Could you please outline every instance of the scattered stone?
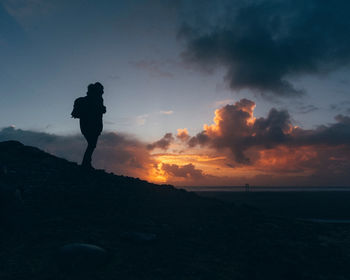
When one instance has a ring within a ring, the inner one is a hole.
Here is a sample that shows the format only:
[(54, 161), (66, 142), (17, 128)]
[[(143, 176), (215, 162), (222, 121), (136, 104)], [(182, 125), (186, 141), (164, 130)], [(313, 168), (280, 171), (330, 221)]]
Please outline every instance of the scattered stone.
[(11, 211), (22, 203), (22, 200), (21, 191), (17, 188), (16, 187), (0, 183), (0, 208), (2, 212), (3, 213), (7, 211)]
[(157, 235), (153, 233), (134, 232), (125, 232), (121, 234), (121, 238), (125, 240), (133, 242), (137, 242), (141, 243), (154, 241), (157, 239)]
[(106, 250), (98, 246), (92, 244), (80, 243), (73, 243), (62, 246), (60, 249), (58, 256), (58, 261), (61, 268), (66, 271), (81, 272), (85, 272), (97, 269), (107, 262), (108, 258), (108, 254)]
[(23, 204), (21, 192), (18, 188), (10, 185), (0, 183), (0, 227), (6, 230), (10, 231), (17, 230), (24, 225), (23, 221), (24, 221), (22, 213), (22, 208)]

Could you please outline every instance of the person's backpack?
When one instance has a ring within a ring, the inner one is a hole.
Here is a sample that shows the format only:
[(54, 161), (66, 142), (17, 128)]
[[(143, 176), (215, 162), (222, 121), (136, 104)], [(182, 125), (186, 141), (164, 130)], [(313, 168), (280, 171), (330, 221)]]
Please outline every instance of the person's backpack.
[(71, 114), (72, 117), (75, 118), (81, 118), (83, 116), (85, 109), (85, 104), (86, 102), (85, 97), (79, 97), (74, 101), (74, 105), (73, 110)]

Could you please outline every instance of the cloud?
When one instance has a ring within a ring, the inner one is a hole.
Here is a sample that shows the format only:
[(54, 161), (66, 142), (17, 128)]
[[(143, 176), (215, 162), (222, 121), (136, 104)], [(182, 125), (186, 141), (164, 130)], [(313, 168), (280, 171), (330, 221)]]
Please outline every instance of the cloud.
[[(296, 0), (276, 1), (270, 0), (234, 1), (230, 5), (223, 0), (227, 12), (222, 13), (204, 25), (202, 21), (197, 25), (189, 20), (179, 30), (179, 37), (185, 39), (186, 48), (182, 55), (186, 62), (210, 71), (219, 66), (223, 66), (227, 69), (225, 79), (232, 90), (250, 89), (266, 96), (301, 96), (304, 90), (294, 87), (289, 78), (307, 74), (324, 74), (344, 66), (349, 66), (350, 60), (350, 19), (347, 12), (350, 7), (350, 2), (343, 0), (334, 2), (313, 0), (308, 1)], [(198, 4), (197, 9), (202, 9)]]
[(336, 186), (342, 185), (349, 186), (350, 175), (348, 171), (350, 167), (350, 162), (346, 159), (350, 158), (350, 148), (342, 145), (337, 146), (317, 145), (310, 145), (308, 146), (299, 146), (295, 147), (287, 146), (279, 146), (273, 149), (261, 151), (260, 157), (254, 166), (257, 170), (261, 169), (261, 174), (269, 175), (269, 184), (278, 184), (278, 182), (283, 185), (300, 185), (305, 186), (309, 185), (320, 186)]
[(193, 180), (199, 180), (203, 178), (204, 176), (202, 170), (198, 169), (196, 169), (194, 165), (190, 163), (186, 165), (180, 166), (176, 164), (169, 164), (163, 163), (161, 169), (171, 176), (178, 177), (187, 178)]
[(319, 110), (319, 108), (311, 104), (309, 105), (302, 105), (298, 107), (298, 113), (301, 114), (306, 114)]
[(183, 129), (177, 129), (177, 133), (176, 137), (182, 141), (187, 141), (190, 137), (187, 129), (185, 128)]
[[(150, 175), (150, 171), (155, 163), (148, 151), (147, 144), (132, 137), (124, 134), (108, 132), (110, 133), (103, 133), (99, 138), (98, 145), (93, 157), (94, 166), (108, 170), (120, 174), (147, 179)], [(87, 144), (84, 138), (80, 135), (62, 136), (40, 132), (17, 129), (13, 127), (8, 127), (0, 130), (0, 141), (13, 140), (19, 141), (26, 145), (35, 146), (57, 156), (65, 158), (72, 161), (80, 163)]]
[(349, 114), (349, 110), (350, 102), (349, 100), (343, 100), (343, 101), (337, 104), (331, 104), (330, 103), (329, 108), (331, 111), (335, 111), (339, 113), (339, 112), (343, 112), (347, 114)]
[(313, 130), (304, 130), (300, 128), (296, 128), (292, 131), (289, 143), (294, 146), (303, 145), (318, 145), (337, 146), (341, 145), (350, 146), (350, 117), (341, 115), (338, 115), (335, 117), (336, 123), (328, 125), (322, 125)]
[(223, 106), (227, 104), (233, 103), (235, 101), (232, 99), (227, 99), (223, 100), (220, 100), (215, 102), (214, 107), (219, 107)]
[(255, 118), (253, 114), (255, 103), (247, 99), (242, 99), (234, 104), (225, 106), (215, 111), (214, 124), (204, 126), (204, 130), (188, 140), (189, 147), (202, 146), (206, 146), (228, 154), (235, 163), (243, 164), (247, 165), (252, 164), (261, 156), (259, 152), (263, 150), (276, 148), (280, 146), (291, 147), (298, 147), (309, 146), (311, 147), (320, 146), (330, 147), (343, 146), (350, 149), (350, 117), (339, 115), (335, 118), (336, 122), (329, 125), (323, 125), (311, 130), (305, 130), (301, 128), (293, 126), (289, 113), (285, 110), (279, 110), (272, 108), (266, 117)]
[(174, 141), (174, 137), (173, 137), (172, 133), (166, 133), (161, 139), (152, 143), (146, 146), (149, 150), (153, 150), (153, 149), (157, 148), (165, 150), (167, 150), (172, 142)]
[[(101, 134), (93, 159), (94, 166), (116, 173), (140, 178), (159, 183), (171, 183), (177, 185), (241, 185), (247, 183), (254, 185), (329, 185), (348, 185), (350, 178), (350, 116), (338, 114), (333, 123), (319, 126), (314, 129), (305, 129), (293, 126), (289, 112), (272, 108), (265, 117), (254, 117), (255, 102), (247, 99), (243, 99), (233, 104), (226, 105), (216, 110), (213, 124), (207, 125), (196, 135), (191, 137), (186, 129), (179, 129), (175, 137), (172, 133), (167, 133), (159, 140), (149, 144), (127, 134), (109, 132)], [(86, 145), (84, 138), (79, 135), (62, 136), (40, 132), (17, 129), (13, 127), (0, 129), (0, 141), (17, 140), (27, 145), (36, 146), (52, 154), (77, 162), (81, 161)]]
[(221, 150), (227, 148), (231, 151), (237, 162), (248, 162), (249, 160), (244, 156), (243, 152), (247, 144), (246, 140), (248, 136), (252, 134), (250, 122), (254, 120), (253, 113), (255, 103), (247, 99), (242, 99), (241, 101), (237, 102), (233, 105), (227, 105), (215, 111), (214, 124), (209, 126), (205, 124), (204, 130), (188, 140), (191, 147), (198, 145), (206, 146), (205, 145)]
[(160, 114), (166, 115), (170, 115), (174, 113), (174, 111), (170, 110), (166, 111), (160, 111)]
[(137, 125), (141, 126), (145, 124), (147, 119), (149, 116), (148, 114), (142, 114), (144, 115), (140, 115), (136, 117), (136, 121)]

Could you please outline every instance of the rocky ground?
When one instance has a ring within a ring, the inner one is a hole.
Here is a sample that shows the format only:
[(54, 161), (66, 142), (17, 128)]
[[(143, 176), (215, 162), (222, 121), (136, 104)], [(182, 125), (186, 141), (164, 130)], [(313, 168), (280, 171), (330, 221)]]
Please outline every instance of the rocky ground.
[(107, 173), (99, 170), (87, 171), (75, 164), (13, 141), (0, 143), (0, 163), (1, 167), (0, 192), (0, 279), (36, 279), (247, 279), (350, 279), (350, 225), (325, 225), (264, 216), (256, 209), (236, 205), (209, 198), (200, 197), (195, 194), (166, 185), (160, 186), (136, 179)]

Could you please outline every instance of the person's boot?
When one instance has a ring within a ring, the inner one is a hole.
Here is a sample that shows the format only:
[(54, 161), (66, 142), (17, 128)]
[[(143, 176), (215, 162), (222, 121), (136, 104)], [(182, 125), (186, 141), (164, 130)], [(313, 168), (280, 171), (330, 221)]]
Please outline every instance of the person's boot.
[(91, 157), (89, 160), (88, 158), (86, 154), (85, 154), (82, 162), (81, 165), (84, 169), (90, 170), (94, 168), (92, 166), (91, 163)]
[(81, 166), (82, 167), (85, 169), (90, 170), (94, 169), (91, 164), (92, 163), (82, 163)]

